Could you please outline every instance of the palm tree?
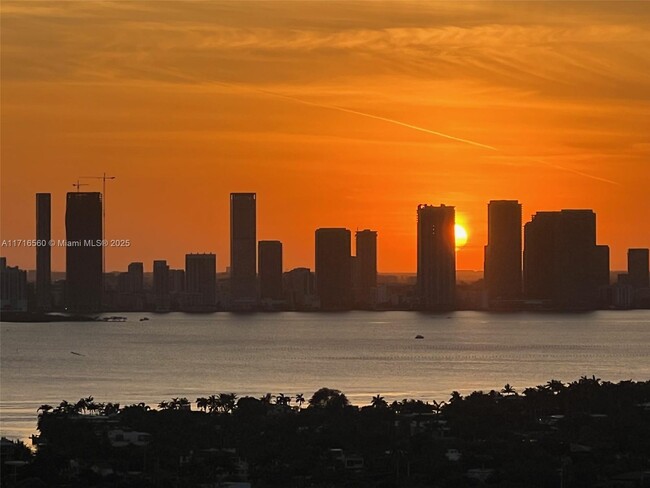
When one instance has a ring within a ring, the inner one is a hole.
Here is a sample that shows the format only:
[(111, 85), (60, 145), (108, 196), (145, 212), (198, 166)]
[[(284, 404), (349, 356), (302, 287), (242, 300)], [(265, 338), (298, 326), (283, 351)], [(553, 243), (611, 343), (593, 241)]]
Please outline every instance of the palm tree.
[(219, 393), (218, 398), (218, 405), (220, 409), (224, 413), (228, 413), (233, 411), (236, 405), (237, 394), (233, 393)]
[(170, 402), (165, 401), (161, 401), (158, 405), (158, 408), (162, 410), (167, 410), (171, 408), (170, 406)]
[(208, 402), (208, 398), (204, 397), (200, 397), (196, 399), (197, 408), (206, 412), (209, 404)]
[(100, 410), (100, 413), (106, 416), (114, 415), (115, 414), (119, 413), (120, 409), (120, 404), (118, 403), (111, 403), (109, 402), (102, 406), (104, 407)]
[(73, 415), (79, 413), (79, 409), (78, 404), (72, 404), (65, 400), (60, 402), (59, 406), (54, 409), (53, 413), (60, 413), (66, 415)]
[(553, 394), (557, 394), (561, 392), (561, 391), (565, 389), (565, 386), (563, 382), (559, 380), (551, 379), (546, 384), (546, 388), (552, 392)]
[(52, 406), (47, 404), (42, 404), (37, 410), (37, 412), (41, 412), (42, 415), (46, 414), (52, 410), (53, 410), (53, 407)]
[(300, 393), (296, 395), (295, 400), (295, 401), (298, 405), (298, 409), (300, 410), (302, 406), (302, 404), (306, 401), (303, 394), (301, 393)]
[(282, 393), (280, 393), (276, 396), (275, 400), (275, 404), (277, 405), (284, 406), (289, 406), (290, 403), (292, 399), (290, 396), (287, 396)]
[[(94, 414), (97, 412), (101, 411), (102, 407), (103, 409), (103, 404), (101, 403), (95, 402), (91, 399), (90, 401), (87, 401), (87, 405), (86, 407), (88, 411), (90, 414)], [(93, 397), (88, 397), (91, 398)]]
[(596, 386), (600, 386), (601, 379), (600, 378), (596, 378), (593, 374), (591, 378), (590, 378), (586, 376), (581, 376), (580, 380), (577, 382), (580, 384), (584, 384)]
[(85, 413), (88, 409), (89, 402), (93, 402), (93, 397), (91, 396), (87, 398), (81, 398), (75, 405), (76, 410), (77, 409), (78, 413)]
[(218, 412), (220, 405), (219, 400), (215, 394), (209, 396), (207, 400), (208, 402), (208, 409), (209, 413), (213, 413)]
[(450, 403), (454, 403), (459, 401), (463, 398), (461, 394), (457, 391), (452, 391), (450, 401)]
[(388, 406), (387, 402), (386, 401), (383, 396), (382, 396), (378, 394), (377, 395), (372, 397), (370, 404), (373, 408), (377, 409), (382, 408), (387, 408)]
[(509, 395), (515, 395), (516, 397), (517, 393), (516, 391), (510, 384), (506, 384), (502, 390), (501, 391), (502, 394)]
[(438, 402), (435, 400), (433, 400), (432, 404), (434, 412), (437, 414), (435, 415), (440, 415), (442, 411), (443, 406), (447, 404), (446, 403), (445, 401)]
[(270, 405), (272, 400), (273, 396), (271, 393), (266, 393), (266, 394), (261, 397), (260, 396), (260, 400), (263, 404), (267, 405)]

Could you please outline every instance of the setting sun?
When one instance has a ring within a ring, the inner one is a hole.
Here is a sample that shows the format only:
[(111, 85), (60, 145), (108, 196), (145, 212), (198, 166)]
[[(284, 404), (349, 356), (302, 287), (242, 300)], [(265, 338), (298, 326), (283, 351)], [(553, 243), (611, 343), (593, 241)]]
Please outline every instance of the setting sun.
[(455, 239), (456, 249), (462, 248), (467, 242), (468, 238), (468, 234), (465, 228), (459, 224), (455, 224)]

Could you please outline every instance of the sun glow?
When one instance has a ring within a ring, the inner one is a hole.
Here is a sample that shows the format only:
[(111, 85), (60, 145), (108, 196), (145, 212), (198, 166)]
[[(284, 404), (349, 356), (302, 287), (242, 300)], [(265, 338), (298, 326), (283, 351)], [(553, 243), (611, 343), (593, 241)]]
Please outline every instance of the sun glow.
[(468, 238), (468, 234), (464, 227), (459, 224), (455, 224), (455, 241), (456, 249), (462, 248), (467, 242)]

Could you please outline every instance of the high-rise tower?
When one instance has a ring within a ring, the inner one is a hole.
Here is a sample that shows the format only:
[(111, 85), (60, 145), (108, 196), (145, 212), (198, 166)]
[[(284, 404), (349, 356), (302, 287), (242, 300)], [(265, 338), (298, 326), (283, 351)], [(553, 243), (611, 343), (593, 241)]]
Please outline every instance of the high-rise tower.
[(649, 248), (634, 248), (628, 250), (627, 256), (628, 260), (628, 281), (630, 285), (639, 288), (645, 288), (650, 286), (649, 261)]
[(599, 287), (608, 285), (608, 246), (596, 246), (596, 214), (591, 210), (562, 210), (558, 212), (537, 212), (524, 227), (524, 291), (527, 298), (549, 300), (554, 307), (564, 309), (585, 309), (596, 308), (598, 300)]
[(230, 200), (230, 225), (231, 239), (230, 254), (231, 258), (230, 269), (232, 304), (234, 309), (249, 309), (255, 307), (257, 300), (256, 259), (257, 248), (256, 235), (256, 193), (231, 193)]
[(102, 234), (102, 200), (101, 193), (95, 192), (69, 192), (67, 196), (65, 221), (66, 225), (66, 305), (69, 310), (87, 312), (101, 310), (103, 289), (102, 262), (103, 251)]
[(258, 245), (259, 278), (260, 282), (260, 299), (265, 300), (279, 301), (283, 299), (283, 284), (282, 280), (283, 272), (282, 256), (283, 252), (282, 243), (279, 241), (260, 241)]
[(36, 237), (37, 241), (36, 252), (36, 301), (38, 310), (49, 310), (51, 307), (51, 248), (50, 244), (51, 234), (51, 193), (36, 193)]
[(322, 310), (342, 310), (350, 308), (352, 300), (351, 235), (350, 230), (343, 228), (321, 228), (316, 230), (315, 239), (316, 286)]
[(216, 255), (211, 253), (205, 254), (186, 254), (185, 259), (185, 286), (186, 300), (185, 307), (189, 310), (193, 310), (210, 309), (216, 306)]
[(429, 205), (419, 205), (417, 219), (417, 286), (420, 308), (427, 310), (450, 310), (454, 308), (455, 304), (456, 270), (455, 263), (455, 207), (442, 205), (438, 207)]
[(517, 200), (495, 200), (488, 203), (488, 243), (485, 247), (484, 267), (485, 283), (490, 303), (497, 301), (509, 301), (521, 298), (522, 286), (522, 206)]
[(358, 305), (366, 308), (374, 306), (376, 301), (377, 273), (377, 231), (367, 230), (357, 231), (355, 235), (356, 241), (356, 264), (357, 268), (355, 288), (356, 297), (356, 301)]

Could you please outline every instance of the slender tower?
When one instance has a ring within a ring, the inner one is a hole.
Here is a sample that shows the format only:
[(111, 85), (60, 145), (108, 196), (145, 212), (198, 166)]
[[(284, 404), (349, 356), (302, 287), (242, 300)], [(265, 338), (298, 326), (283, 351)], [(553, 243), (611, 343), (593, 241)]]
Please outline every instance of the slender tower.
[(456, 271), (455, 258), (455, 207), (442, 205), (438, 207), (430, 205), (418, 205), (417, 228), (417, 287), (421, 308), (425, 310), (453, 310), (455, 306)]
[(37, 308), (43, 311), (47, 311), (51, 309), (51, 248), (50, 244), (51, 234), (51, 193), (36, 193), (36, 237), (37, 241), (36, 252), (36, 296)]
[(254, 308), (257, 302), (256, 256), (257, 252), (256, 231), (256, 193), (231, 193), (230, 199), (231, 235), (230, 257), (231, 255), (230, 269), (232, 304), (235, 310), (248, 310)]
[(366, 308), (370, 308), (374, 306), (376, 301), (377, 273), (377, 232), (372, 230), (365, 229), (355, 233), (356, 243), (356, 253), (357, 265), (358, 271), (354, 274), (357, 278), (355, 285), (356, 293), (356, 301), (359, 306)]
[(344, 310), (350, 308), (352, 301), (352, 279), (351, 236), (350, 230), (343, 228), (318, 228), (315, 234), (315, 256), (316, 286), (322, 310)]
[(517, 300), (521, 298), (522, 288), (522, 206), (517, 200), (493, 200), (488, 203), (488, 243), (485, 247), (484, 267), (486, 287), (490, 303)]
[(260, 241), (258, 245), (258, 258), (260, 289), (260, 299), (265, 300), (278, 301), (283, 299), (283, 266), (282, 262), (283, 248), (281, 241)]

